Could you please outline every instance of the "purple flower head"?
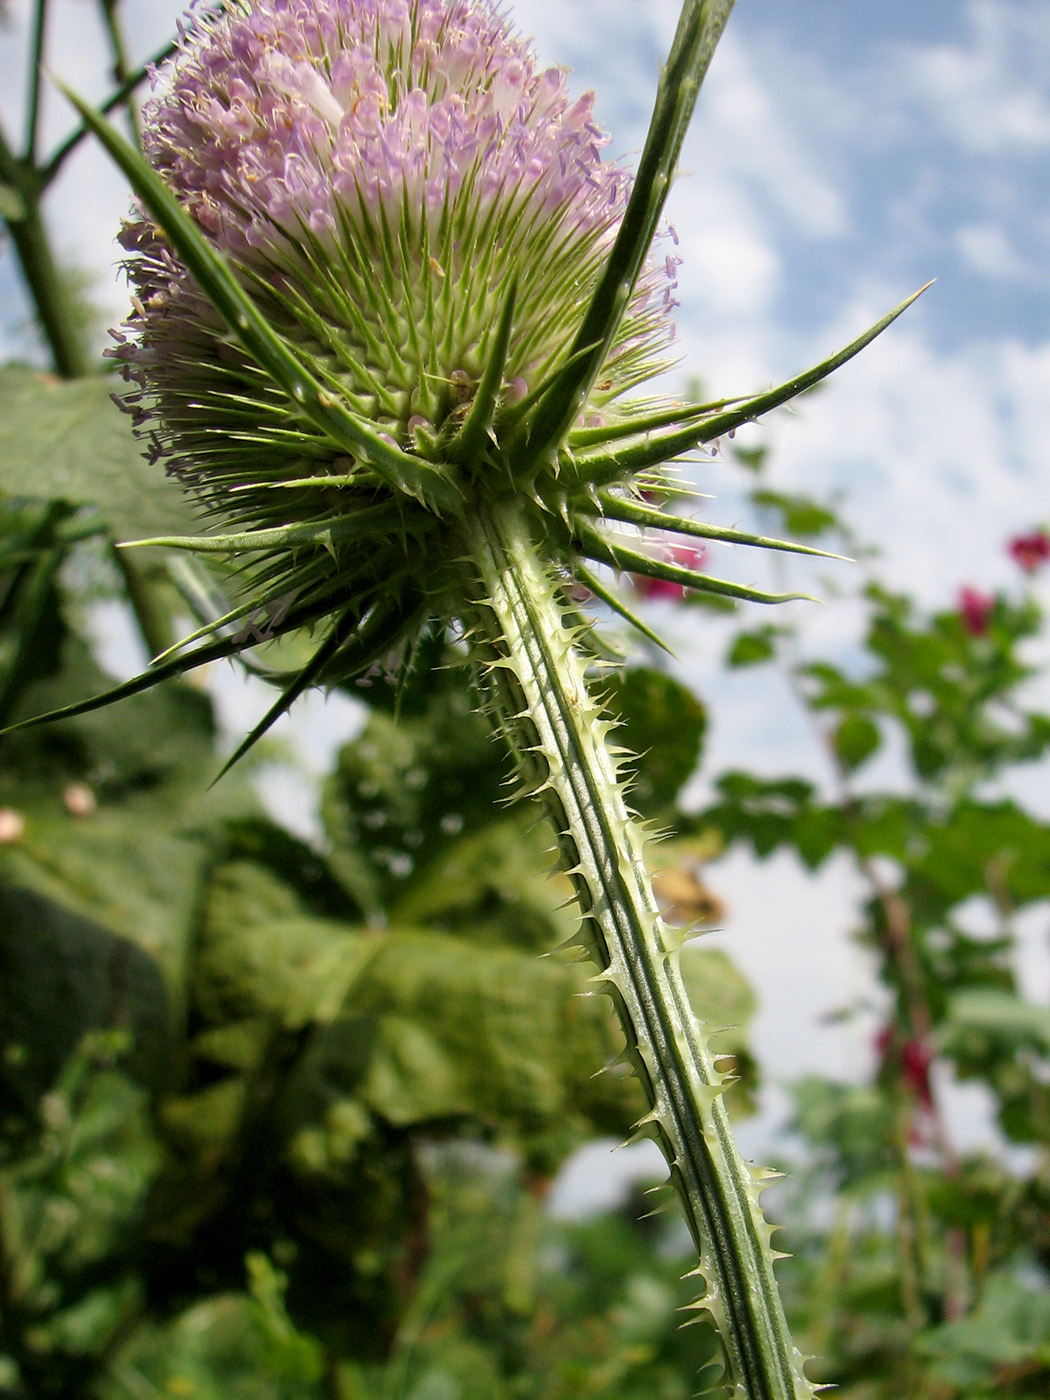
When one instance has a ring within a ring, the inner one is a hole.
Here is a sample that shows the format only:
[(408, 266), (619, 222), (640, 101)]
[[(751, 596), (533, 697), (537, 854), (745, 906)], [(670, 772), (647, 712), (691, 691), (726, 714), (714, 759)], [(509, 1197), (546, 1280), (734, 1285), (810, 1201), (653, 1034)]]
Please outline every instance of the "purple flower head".
[[(594, 121), (591, 95), (572, 99), (563, 69), (542, 67), (489, 0), (229, 0), (218, 15), (191, 14), (174, 62), (159, 74), (145, 113), (145, 153), (203, 232), (221, 250), (259, 309), (326, 389), (403, 452), (440, 463), (453, 431), (466, 419), (494, 350), (510, 284), (519, 289), (486, 452), (488, 474), (504, 488), (514, 463), (500, 452), (500, 423), (519, 415), (567, 355), (616, 234), (631, 187), (630, 174), (602, 155), (609, 140)], [(352, 457), (301, 416), (288, 396), (268, 381), (211, 308), (160, 230), (140, 211), (121, 231), (135, 309), (114, 352), (131, 386), (126, 401), (151, 449), (223, 523), (250, 528), (315, 519), (375, 502), (377, 483), (365, 452)], [(646, 265), (579, 421), (605, 421), (625, 391), (661, 368), (673, 330), (668, 309), (678, 263), (673, 256)], [(465, 510), (484, 475), (475, 470), (462, 492)]]

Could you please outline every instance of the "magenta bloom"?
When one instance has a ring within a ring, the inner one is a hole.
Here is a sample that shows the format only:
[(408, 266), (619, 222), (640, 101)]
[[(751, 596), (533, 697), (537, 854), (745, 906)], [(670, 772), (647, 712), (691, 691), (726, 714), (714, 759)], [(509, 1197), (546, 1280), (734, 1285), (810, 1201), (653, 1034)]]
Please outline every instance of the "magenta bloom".
[(964, 586), (959, 590), (958, 601), (959, 612), (967, 631), (974, 637), (985, 635), (991, 614), (995, 606), (995, 596), (983, 593), (971, 586)]
[(1028, 534), (1015, 537), (1008, 542), (1007, 550), (1016, 563), (1027, 573), (1034, 573), (1050, 560), (1050, 537), (1045, 530), (1037, 529)]
[[(665, 579), (638, 575), (632, 575), (632, 584), (638, 595), (646, 600), (658, 600), (681, 601), (687, 592), (685, 585)], [(708, 551), (702, 547), (687, 545), (667, 545), (662, 550), (661, 557), (671, 564), (694, 570), (702, 570)]]

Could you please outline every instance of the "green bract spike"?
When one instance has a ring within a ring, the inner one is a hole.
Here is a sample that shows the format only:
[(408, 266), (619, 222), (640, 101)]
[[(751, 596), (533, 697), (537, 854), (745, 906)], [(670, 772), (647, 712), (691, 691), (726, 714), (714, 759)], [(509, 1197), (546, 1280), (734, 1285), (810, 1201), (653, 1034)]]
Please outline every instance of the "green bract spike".
[(627, 440), (622, 447), (606, 452), (580, 452), (575, 458), (577, 470), (582, 478), (596, 485), (606, 484), (632, 477), (640, 472), (666, 463), (698, 446), (715, 440), (781, 406), (822, 381), (860, 352), (889, 326), (931, 286), (931, 281), (908, 297), (850, 344), (820, 364), (771, 390), (741, 401), (733, 408), (664, 434), (648, 435), (636, 441)]
[(668, 59), (661, 74), (655, 105), (632, 192), (613, 247), (574, 341), (573, 352), (590, 345), (595, 348), (557, 377), (530, 421), (524, 447), (526, 463), (541, 459), (560, 446), (587, 398), (622, 319), (657, 230), (683, 142), (704, 77), (735, 0), (685, 0)]
[(469, 468), (476, 465), (475, 460), (492, 428), (508, 358), (517, 294), (517, 283), (513, 280), (508, 290), (492, 347), (468, 415), (461, 429), (449, 445), (449, 456), (454, 460), (465, 463)]
[(600, 514), (623, 522), (666, 532), (777, 551), (783, 551), (846, 562), (854, 562), (845, 556), (792, 542), (747, 533), (715, 526), (687, 517), (677, 516), (608, 492), (599, 492)]
[(623, 601), (611, 589), (607, 589), (598, 577), (584, 565), (577, 564), (577, 575), (582, 583), (596, 596), (644, 636), (669, 655), (674, 655), (664, 641), (645, 622), (629, 609)]
[(337, 620), (329, 634), (310, 660), (287, 685), (277, 700), (224, 764), (212, 782), (212, 787), (242, 759), (307, 689), (318, 683), (332, 664), (339, 658), (341, 672), (347, 679), (358, 675), (383, 656), (397, 643), (418, 613), (415, 606), (396, 601), (378, 605), (366, 619), (360, 620), (356, 613), (349, 611)]
[(336, 516), (307, 525), (292, 525), (280, 528), (243, 532), (237, 535), (181, 536), (159, 537), (123, 542), (119, 548), (159, 547), (205, 553), (232, 553), (289, 549), (309, 544), (317, 544), (326, 548), (335, 542), (366, 536), (377, 530), (394, 525), (400, 518), (398, 507), (391, 502), (377, 506), (360, 508), (351, 514)]
[(591, 558), (619, 570), (658, 579), (694, 590), (746, 601), (770, 604), (794, 601), (820, 601), (806, 594), (771, 594), (727, 581), (633, 550), (619, 540), (613, 541), (596, 531), (585, 527), (579, 531), (582, 547)]

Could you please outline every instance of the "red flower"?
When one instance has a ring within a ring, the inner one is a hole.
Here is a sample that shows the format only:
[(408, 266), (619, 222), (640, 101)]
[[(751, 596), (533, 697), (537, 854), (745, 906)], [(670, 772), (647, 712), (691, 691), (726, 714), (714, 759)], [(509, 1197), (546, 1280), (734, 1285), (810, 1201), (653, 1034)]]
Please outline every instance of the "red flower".
[(1050, 560), (1050, 537), (1045, 530), (1039, 529), (1027, 535), (1017, 536), (1010, 540), (1007, 547), (1008, 552), (1017, 564), (1027, 573), (1032, 573)]
[(987, 630), (988, 622), (995, 605), (995, 597), (968, 586), (963, 586), (959, 592), (959, 612), (967, 632), (976, 637), (984, 635)]
[[(681, 584), (663, 579), (634, 574), (630, 577), (636, 592), (643, 599), (681, 601), (686, 592), (686, 587)], [(661, 549), (660, 559), (693, 570), (701, 569), (706, 559), (706, 548), (687, 545), (667, 545)]]
[(901, 1066), (902, 1078), (915, 1095), (922, 1107), (928, 1110), (933, 1108), (933, 1097), (930, 1076), (930, 1069), (933, 1056), (929, 1046), (917, 1040), (909, 1039), (903, 1045), (901, 1051)]
[(922, 1110), (929, 1112), (933, 1110), (934, 1104), (930, 1073), (933, 1056), (932, 1049), (924, 1042), (913, 1037), (899, 1042), (893, 1025), (885, 1025), (875, 1035), (875, 1048), (885, 1068), (891, 1068), (914, 1096)]

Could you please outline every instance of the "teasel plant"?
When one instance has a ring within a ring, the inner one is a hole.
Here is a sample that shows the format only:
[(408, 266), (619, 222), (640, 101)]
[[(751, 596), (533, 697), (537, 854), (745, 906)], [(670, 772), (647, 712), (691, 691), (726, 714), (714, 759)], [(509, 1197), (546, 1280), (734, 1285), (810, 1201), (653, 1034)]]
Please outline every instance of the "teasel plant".
[(616, 588), (621, 572), (753, 604), (786, 600), (703, 573), (677, 541), (700, 540), (816, 555), (817, 550), (716, 526), (681, 513), (684, 458), (813, 387), (882, 332), (914, 297), (820, 366), (760, 395), (698, 405), (643, 392), (670, 356), (678, 253), (663, 211), (695, 102), (734, 0), (685, 0), (636, 172), (606, 159), (590, 96), (572, 100), (563, 69), (543, 68), (490, 0), (227, 0), (216, 9), (192, 9), (142, 111), (142, 153), (72, 93), (82, 119), (127, 176), (137, 200), (121, 234), (134, 308), (112, 351), (127, 384), (122, 397), (148, 455), (181, 483), (199, 511), (201, 534), (133, 541), (225, 561), (231, 603), (127, 684), (29, 723), (86, 712), (218, 658), (254, 655), (260, 639), (313, 636), (310, 659), (292, 674), (270, 673), (280, 694), (229, 761), (234, 764), (308, 687), (345, 683), (391, 665), (410, 668), (425, 634), (446, 630), (469, 663), (480, 703), (507, 744), (522, 791), (544, 805), (582, 916), (574, 945), (595, 962), (594, 984), (609, 992), (651, 1109), (635, 1129), (660, 1144), (698, 1253), (696, 1314), (710, 1314), (724, 1343), (725, 1368), (713, 1383), (746, 1400), (797, 1400), (814, 1392), (784, 1317), (760, 1192), (774, 1174), (744, 1163), (733, 1141), (711, 1034), (692, 1012), (678, 962), (683, 933), (662, 922), (645, 864), (646, 832), (629, 810), (622, 754), (612, 745), (600, 680), (610, 655), (580, 597), (609, 609), (655, 640)]

